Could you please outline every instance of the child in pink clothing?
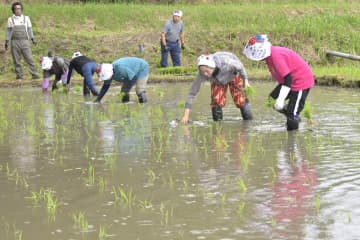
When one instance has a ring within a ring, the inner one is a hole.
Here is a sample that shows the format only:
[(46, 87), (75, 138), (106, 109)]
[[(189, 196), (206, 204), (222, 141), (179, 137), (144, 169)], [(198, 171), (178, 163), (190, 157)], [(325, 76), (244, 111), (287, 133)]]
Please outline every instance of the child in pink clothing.
[[(269, 94), (272, 98), (276, 99), (274, 107), (277, 111), (285, 114), (287, 118), (287, 130), (294, 130), (298, 129), (300, 120), (299, 116), (304, 107), (306, 99), (310, 90), (314, 85), (314, 77), (310, 67), (297, 53), (290, 49), (276, 46), (272, 46), (268, 40), (266, 35), (257, 35), (250, 38), (244, 49), (244, 53), (249, 59), (257, 61), (264, 60), (266, 63), (273, 78), (279, 83), (275, 89)], [(285, 106), (285, 99), (289, 99), (288, 105)]]

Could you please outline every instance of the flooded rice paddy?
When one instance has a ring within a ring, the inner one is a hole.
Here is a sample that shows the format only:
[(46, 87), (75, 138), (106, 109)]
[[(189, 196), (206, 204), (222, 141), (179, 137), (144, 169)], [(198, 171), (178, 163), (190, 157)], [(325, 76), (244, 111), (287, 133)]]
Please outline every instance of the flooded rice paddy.
[(73, 93), (66, 95), (59, 93), (45, 95), (38, 89), (22, 88), (0, 89), (0, 196), (1, 214), (0, 225), (1, 239), (45, 240), (52, 239), (144, 239), (148, 240), (173, 239), (360, 239), (360, 209), (360, 117), (359, 90), (317, 87), (310, 92), (308, 102), (312, 106), (311, 122), (303, 116), (299, 131), (288, 133), (285, 129), (285, 118), (265, 105), (266, 96), (275, 85), (271, 83), (253, 83), (256, 93), (250, 98), (255, 120), (245, 123), (229, 97), (224, 113), (224, 122), (214, 123), (211, 118), (209, 103), (209, 86), (203, 86), (195, 102), (191, 113), (192, 123), (188, 125), (179, 124), (173, 120), (181, 118), (189, 84), (151, 85), (148, 90), (150, 102), (144, 106), (137, 104), (135, 95), (131, 95), (132, 104), (122, 104), (117, 94), (120, 88), (112, 88), (101, 105), (92, 104), (79, 94)]

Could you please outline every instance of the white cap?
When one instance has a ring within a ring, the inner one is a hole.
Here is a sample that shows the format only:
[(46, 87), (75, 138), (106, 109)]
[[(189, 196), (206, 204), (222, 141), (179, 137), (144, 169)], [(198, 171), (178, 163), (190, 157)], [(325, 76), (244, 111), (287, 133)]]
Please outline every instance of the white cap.
[(203, 54), (198, 57), (197, 62), (198, 67), (203, 66), (207, 66), (213, 68), (217, 67), (216, 66), (215, 62), (212, 56), (208, 54)]
[(72, 56), (72, 60), (73, 59), (77, 57), (82, 56), (82, 54), (78, 51), (76, 52), (74, 52)]
[(173, 12), (173, 16), (177, 16), (182, 17), (183, 13), (181, 10), (176, 10)]
[(42, 57), (41, 62), (41, 69), (44, 70), (50, 70), (52, 66), (53, 63), (51, 58), (47, 57)]
[(270, 56), (271, 54), (271, 44), (268, 40), (267, 35), (263, 34), (259, 34), (254, 36), (250, 38), (243, 51), (243, 52), (246, 56), (248, 58), (255, 61), (259, 61), (264, 59)]
[(112, 64), (106, 63), (104, 63), (99, 66), (98, 67), (96, 71), (98, 75), (100, 81), (110, 80), (112, 78), (113, 74), (113, 68)]

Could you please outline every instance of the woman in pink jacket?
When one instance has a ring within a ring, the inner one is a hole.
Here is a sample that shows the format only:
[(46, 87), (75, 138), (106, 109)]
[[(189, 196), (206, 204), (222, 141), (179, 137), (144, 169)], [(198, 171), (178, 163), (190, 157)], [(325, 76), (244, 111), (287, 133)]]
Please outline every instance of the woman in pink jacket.
[[(290, 49), (272, 45), (268, 40), (267, 35), (256, 35), (251, 37), (245, 47), (243, 53), (250, 59), (256, 61), (265, 61), (273, 78), (278, 82), (277, 87), (270, 93), (270, 97), (276, 100), (274, 106), (275, 109), (280, 112), (285, 114), (287, 118), (287, 130), (294, 130), (298, 129), (300, 120), (299, 116), (304, 107), (306, 99), (310, 90), (314, 85), (314, 76), (310, 67), (297, 53)], [(285, 99), (289, 99), (287, 106), (285, 104)]]

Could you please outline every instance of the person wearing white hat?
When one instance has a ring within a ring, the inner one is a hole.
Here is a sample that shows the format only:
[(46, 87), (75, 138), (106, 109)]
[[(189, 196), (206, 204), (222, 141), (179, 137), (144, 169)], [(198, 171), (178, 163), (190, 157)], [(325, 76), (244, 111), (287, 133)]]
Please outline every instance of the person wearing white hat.
[(181, 19), (184, 13), (180, 10), (175, 10), (173, 13), (172, 19), (167, 20), (164, 25), (162, 29), (160, 41), (161, 49), (161, 59), (160, 63), (161, 67), (168, 67), (168, 56), (170, 52), (170, 55), (172, 60), (173, 66), (181, 66), (181, 49), (185, 49), (184, 25), (183, 21)]
[(43, 71), (43, 79), (42, 88), (45, 93), (48, 89), (50, 82), (50, 77), (51, 75), (55, 75), (55, 79), (53, 82), (52, 87), (52, 91), (53, 91), (58, 88), (57, 87), (57, 82), (61, 80), (64, 86), (66, 83), (68, 73), (69, 61), (60, 56), (52, 56), (52, 52), (50, 51), (49, 51), (47, 56), (42, 57), (40, 63), (41, 67)]
[(85, 96), (90, 94), (90, 91), (94, 96), (98, 96), (98, 91), (95, 87), (95, 85), (92, 77), (96, 70), (97, 65), (95, 61), (83, 55), (79, 52), (74, 52), (71, 61), (70, 61), (66, 84), (69, 86), (72, 74), (73, 69), (82, 76), (83, 76), (83, 95)]
[(104, 82), (99, 94), (95, 101), (99, 103), (108, 90), (111, 84), (112, 80), (122, 83), (121, 92), (122, 98), (122, 102), (125, 103), (130, 101), (130, 97), (129, 93), (132, 87), (135, 85), (135, 89), (138, 99), (139, 103), (147, 103), (146, 86), (149, 75), (149, 64), (143, 59), (135, 57), (124, 57), (118, 59), (111, 63), (104, 63), (98, 66), (96, 70), (100, 81)]
[[(258, 34), (249, 39), (243, 51), (247, 58), (256, 61), (265, 61), (272, 76), (278, 83), (275, 89), (270, 94), (271, 98), (275, 99), (274, 109), (286, 115), (287, 119), (287, 130), (295, 130), (299, 128), (300, 114), (304, 107), (306, 99), (309, 93), (310, 89), (314, 86), (315, 82), (313, 73), (310, 67), (297, 53), (290, 49), (284, 47), (274, 46), (270, 43), (266, 35), (262, 34)], [(285, 103), (285, 99), (290, 99), (286, 107)]]
[(190, 111), (193, 101), (200, 89), (201, 83), (207, 80), (211, 82), (211, 104), (212, 116), (214, 121), (219, 121), (223, 119), (223, 114), (222, 109), (226, 103), (226, 96), (227, 90), (229, 87), (234, 103), (238, 109), (239, 107), (243, 120), (250, 120), (253, 118), (250, 107), (249, 101), (244, 91), (249, 85), (248, 78), (245, 68), (237, 56), (229, 52), (217, 52), (213, 54), (204, 54), (199, 57), (197, 62), (198, 68), (197, 76), (191, 87), (185, 104), (185, 108), (183, 116), (181, 120), (182, 123), (188, 123)]

